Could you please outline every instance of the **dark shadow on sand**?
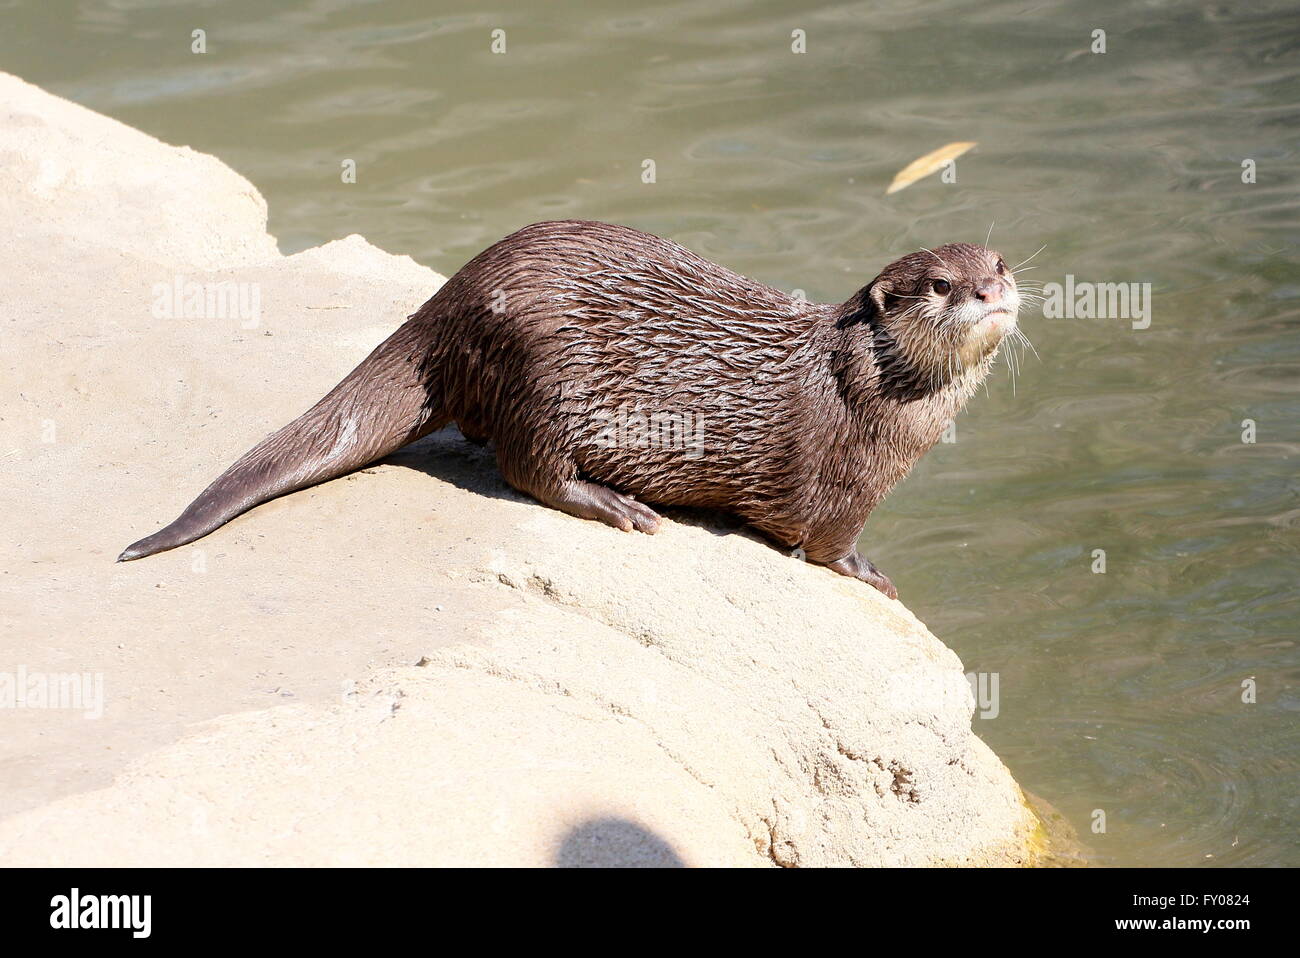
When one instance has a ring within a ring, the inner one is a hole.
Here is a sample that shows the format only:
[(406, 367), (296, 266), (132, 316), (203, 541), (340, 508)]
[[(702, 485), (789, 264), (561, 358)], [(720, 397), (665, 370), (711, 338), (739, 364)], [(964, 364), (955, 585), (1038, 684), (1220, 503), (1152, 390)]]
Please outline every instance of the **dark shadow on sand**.
[[(463, 437), (455, 426), (448, 426), (405, 447), (380, 461), (411, 469), (477, 494), (510, 501), (533, 503), (540, 508), (550, 508), (510, 487), (500, 475), (491, 445), (473, 443)], [(679, 507), (663, 507), (647, 502), (663, 517), (679, 524), (695, 526), (717, 536), (741, 534), (783, 551), (735, 516), (722, 510)]]
[(683, 868), (687, 866), (667, 840), (643, 826), (625, 819), (614, 817), (607, 817), (588, 821), (572, 829), (565, 837), (555, 859), (554, 867), (623, 868)]

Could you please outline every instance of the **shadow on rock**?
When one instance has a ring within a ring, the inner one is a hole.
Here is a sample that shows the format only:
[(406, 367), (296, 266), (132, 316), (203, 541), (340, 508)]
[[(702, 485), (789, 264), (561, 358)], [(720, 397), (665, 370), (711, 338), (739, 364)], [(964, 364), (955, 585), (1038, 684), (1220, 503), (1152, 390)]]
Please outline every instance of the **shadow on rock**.
[(612, 867), (684, 868), (686, 864), (667, 841), (639, 824), (618, 818), (602, 818), (587, 822), (572, 829), (565, 837), (555, 861), (555, 867)]

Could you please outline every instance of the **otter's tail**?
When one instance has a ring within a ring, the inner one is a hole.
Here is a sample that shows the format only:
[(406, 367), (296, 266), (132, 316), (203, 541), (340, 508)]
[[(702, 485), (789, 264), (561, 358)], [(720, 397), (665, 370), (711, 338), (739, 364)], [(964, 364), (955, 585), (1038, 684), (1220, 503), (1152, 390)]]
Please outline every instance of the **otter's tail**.
[(421, 337), (416, 318), (403, 325), (310, 410), (251, 449), (222, 474), (169, 526), (127, 547), (117, 561), (127, 561), (168, 550), (203, 537), (236, 516), (269, 499), (360, 469), (445, 424), (446, 420), (439, 411), (428, 365), (427, 329)]

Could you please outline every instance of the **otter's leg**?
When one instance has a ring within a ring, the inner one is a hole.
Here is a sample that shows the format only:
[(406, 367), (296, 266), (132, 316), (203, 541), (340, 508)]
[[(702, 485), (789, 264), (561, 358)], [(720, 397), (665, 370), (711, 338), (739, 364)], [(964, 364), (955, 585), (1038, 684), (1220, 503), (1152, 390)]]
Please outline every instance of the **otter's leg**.
[(577, 469), (571, 466), (561, 471), (556, 463), (544, 470), (515, 468), (509, 453), (511, 446), (504, 444), (498, 447), (498, 463), (503, 477), (511, 486), (551, 507), (581, 518), (597, 520), (624, 531), (635, 530), (650, 534), (658, 531), (660, 518), (653, 510), (632, 498), (603, 485), (578, 479), (571, 474), (562, 478), (555, 473)]
[(891, 599), (897, 599), (897, 591), (890, 579), (857, 551), (856, 540), (865, 519), (849, 520), (815, 528), (811, 530), (795, 526), (779, 524), (768, 518), (749, 521), (753, 526), (788, 548), (798, 547), (802, 557), (808, 561), (825, 566), (840, 574), (866, 582)]
[(532, 430), (528, 422), (506, 421), (495, 438), (498, 465), (503, 478), (516, 489), (551, 507), (581, 518), (597, 520), (624, 531), (635, 530), (650, 534), (658, 531), (660, 518), (652, 509), (630, 497), (603, 485), (578, 478), (578, 465), (571, 457), (556, 455), (555, 450), (566, 448), (573, 440), (561, 430), (557, 433), (549, 429)]
[(855, 548), (842, 558), (829, 562), (821, 563), (841, 574), (859, 579), (871, 585), (890, 599), (897, 599), (898, 593), (889, 577), (875, 567), (872, 562), (862, 555)]
[(626, 532), (634, 530), (649, 534), (657, 533), (661, 517), (647, 506), (608, 487), (590, 482), (573, 479), (553, 490), (540, 491), (525, 490), (545, 504), (581, 518), (598, 520)]
[(457, 426), (463, 438), (472, 444), (479, 446), (486, 446), (489, 440), (486, 434), (477, 428), (467, 424), (458, 423)]

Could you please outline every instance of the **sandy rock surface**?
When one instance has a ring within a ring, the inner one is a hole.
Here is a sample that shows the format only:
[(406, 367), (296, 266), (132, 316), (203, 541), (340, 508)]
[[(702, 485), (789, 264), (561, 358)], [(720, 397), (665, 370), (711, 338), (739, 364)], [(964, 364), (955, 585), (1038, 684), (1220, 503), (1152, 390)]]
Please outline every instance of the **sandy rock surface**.
[[(264, 505), (193, 545), (126, 565), (112, 561), (126, 544), (163, 526), (244, 450), (309, 407), (439, 287), (440, 275), (354, 236), (285, 258), (266, 231), (266, 204), (252, 185), (213, 157), (169, 145), (0, 73), (0, 254), (4, 262), (0, 413), (0, 495), (7, 528), (0, 540), (0, 680), (76, 673), (103, 684), (102, 708), (0, 707), (0, 865), (216, 864), (828, 865), (1028, 863), (1038, 854), (1037, 824), (1007, 770), (971, 731), (972, 702), (959, 660), (904, 608), (863, 585), (789, 558), (733, 527), (673, 513), (659, 536), (630, 535), (547, 510), (505, 487), (488, 452), (445, 430), (371, 469)], [(236, 283), (233, 299), (186, 309), (186, 289)]]

